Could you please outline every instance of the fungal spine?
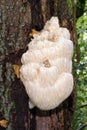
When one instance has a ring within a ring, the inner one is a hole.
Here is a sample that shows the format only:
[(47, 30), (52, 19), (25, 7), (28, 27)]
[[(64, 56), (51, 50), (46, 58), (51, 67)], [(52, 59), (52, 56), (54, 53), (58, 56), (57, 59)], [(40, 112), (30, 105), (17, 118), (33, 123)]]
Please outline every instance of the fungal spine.
[(67, 28), (60, 27), (59, 25), (59, 21), (57, 17), (53, 17), (48, 21), (47, 21), (43, 29), (40, 33), (34, 34), (34, 39), (29, 43), (27, 52), (24, 53), (21, 58), (22, 66), (20, 70), (20, 77), (25, 87), (27, 93), (29, 97), (29, 107), (32, 108), (35, 106), (42, 110), (50, 110), (55, 108), (59, 105), (67, 98), (68, 98), (71, 93), (73, 89), (73, 85), (72, 66), (73, 46), (73, 42), (70, 39), (70, 34)]

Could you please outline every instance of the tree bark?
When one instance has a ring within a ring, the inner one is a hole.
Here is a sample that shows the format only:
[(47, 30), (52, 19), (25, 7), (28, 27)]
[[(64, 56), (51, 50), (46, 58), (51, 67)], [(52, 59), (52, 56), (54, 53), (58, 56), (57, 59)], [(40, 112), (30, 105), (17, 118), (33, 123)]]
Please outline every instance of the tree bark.
[(0, 111), (4, 117), (8, 120), (9, 120), (9, 124), (7, 130), (73, 130), (73, 124), (74, 104), (75, 96), (74, 92), (72, 93), (70, 97), (57, 108), (53, 110), (49, 111), (40, 111), (39, 109), (35, 108), (31, 110), (29, 110), (28, 105), (28, 101), (29, 99), (25, 91), (25, 89), (21, 81), (17, 78), (15, 74), (14, 75), (13, 66), (14, 64), (19, 65), (21, 65), (21, 57), (23, 53), (27, 50), (27, 45), (30, 41), (29, 33), (30, 33), (32, 29), (37, 29), (35, 30), (40, 31), (43, 27), (46, 21), (52, 17), (53, 16), (58, 16), (60, 20), (60, 25), (64, 27), (67, 27), (72, 33), (72, 23), (71, 25), (69, 14), (67, 0), (8, 0), (1, 0), (0, 3), (0, 33), (0, 92)]

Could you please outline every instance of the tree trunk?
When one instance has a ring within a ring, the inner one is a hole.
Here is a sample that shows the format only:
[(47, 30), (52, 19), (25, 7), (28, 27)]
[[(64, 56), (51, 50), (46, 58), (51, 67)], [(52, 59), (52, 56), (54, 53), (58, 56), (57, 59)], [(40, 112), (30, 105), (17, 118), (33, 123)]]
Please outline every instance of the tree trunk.
[(17, 78), (15, 74), (14, 75), (13, 66), (14, 64), (19, 65), (21, 65), (21, 57), (23, 53), (27, 50), (27, 45), (30, 41), (29, 33), (30, 33), (32, 29), (36, 29), (38, 31), (42, 29), (46, 21), (52, 17), (50, 16), (57, 16), (59, 17), (61, 26), (67, 27), (70, 31), (71, 33), (72, 31), (72, 26), (70, 20), (68, 8), (67, 0), (1, 0), (0, 3), (0, 56), (0, 111), (3, 116), (9, 121), (9, 124), (7, 130), (73, 130), (73, 122), (74, 102), (75, 98), (74, 97), (74, 92), (72, 93), (70, 97), (57, 108), (53, 110), (49, 111), (40, 111), (39, 109), (35, 108), (31, 110), (29, 110), (28, 105), (28, 100), (29, 100), (24, 87), (21, 81)]

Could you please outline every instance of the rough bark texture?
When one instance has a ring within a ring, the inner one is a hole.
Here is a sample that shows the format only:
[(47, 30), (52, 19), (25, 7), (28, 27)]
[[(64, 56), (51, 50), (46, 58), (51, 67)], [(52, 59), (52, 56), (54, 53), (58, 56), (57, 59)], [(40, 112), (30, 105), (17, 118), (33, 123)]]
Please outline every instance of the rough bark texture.
[(16, 64), (20, 65), (21, 63), (20, 58), (21, 60), (21, 56), (27, 49), (27, 44), (29, 43), (30, 39), (29, 34), (33, 28), (37, 30), (41, 30), (43, 27), (45, 22), (52, 16), (57, 16), (59, 17), (61, 26), (67, 27), (70, 31), (71, 33), (72, 31), (72, 26), (70, 20), (67, 2), (67, 0), (1, 0), (0, 3), (0, 111), (3, 116), (8, 120), (9, 120), (9, 124), (7, 130), (73, 130), (73, 126), (72, 123), (73, 119), (74, 103), (74, 93), (64, 102), (57, 108), (53, 110), (49, 111), (40, 111), (39, 109), (35, 108), (31, 110), (29, 110), (28, 105), (28, 100), (29, 100), (24, 87), (21, 81), (15, 75), (13, 69), (13, 65)]

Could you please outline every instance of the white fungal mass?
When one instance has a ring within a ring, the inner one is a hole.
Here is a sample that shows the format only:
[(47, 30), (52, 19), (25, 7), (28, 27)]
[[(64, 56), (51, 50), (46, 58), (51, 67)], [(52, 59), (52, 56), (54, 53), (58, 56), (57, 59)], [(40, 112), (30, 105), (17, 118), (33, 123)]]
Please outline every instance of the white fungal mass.
[(36, 34), (34, 34), (34, 39), (29, 43), (28, 48), (29, 48), (27, 52), (22, 55), (21, 61), (23, 65), (22, 66), (20, 70), (20, 76), (30, 100), (29, 103), (29, 107), (32, 108), (35, 106), (42, 110), (50, 110), (55, 108), (67, 98), (68, 98), (71, 93), (73, 89), (73, 77), (71, 73), (72, 71), (72, 62), (73, 48), (73, 44), (71, 40), (70, 39), (70, 34), (68, 30), (59, 26), (59, 22), (57, 17), (53, 17), (48, 21), (47, 21), (43, 29), (40, 33)]

